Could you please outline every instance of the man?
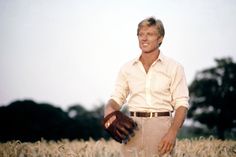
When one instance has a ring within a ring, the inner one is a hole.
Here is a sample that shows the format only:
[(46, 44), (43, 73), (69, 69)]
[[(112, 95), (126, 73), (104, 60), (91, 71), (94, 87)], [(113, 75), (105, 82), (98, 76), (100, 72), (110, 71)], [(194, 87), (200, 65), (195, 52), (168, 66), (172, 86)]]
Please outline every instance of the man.
[[(137, 58), (125, 64), (120, 71), (115, 85), (115, 89), (105, 108), (105, 112), (104, 117), (115, 111), (119, 111), (128, 98), (127, 105), (130, 112), (130, 117), (137, 123), (138, 129), (135, 133), (134, 137), (131, 137), (127, 143), (122, 145), (122, 152), (125, 157), (140, 156), (150, 157), (172, 153), (174, 148), (177, 134), (183, 123), (189, 106), (188, 101), (189, 97), (188, 93), (188, 89), (184, 72), (183, 67), (178, 63), (172, 59), (163, 55), (159, 48), (164, 38), (165, 32), (162, 22), (154, 17), (145, 19), (139, 23), (137, 33), (141, 55)], [(114, 121), (115, 117), (108, 119), (105, 125), (107, 127)], [(171, 113), (175, 111), (174, 117), (172, 118)]]

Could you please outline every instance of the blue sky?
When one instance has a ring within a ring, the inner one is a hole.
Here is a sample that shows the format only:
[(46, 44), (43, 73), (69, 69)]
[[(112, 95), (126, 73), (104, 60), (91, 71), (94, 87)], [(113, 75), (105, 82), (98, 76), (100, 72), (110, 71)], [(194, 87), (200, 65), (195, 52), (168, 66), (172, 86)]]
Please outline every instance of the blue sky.
[(32, 99), (38, 102), (47, 102), (66, 109), (67, 107), (78, 103), (83, 105), (87, 108), (92, 108), (97, 105), (108, 100), (113, 88), (117, 74), (121, 65), (139, 55), (140, 51), (136, 34), (137, 24), (143, 19), (150, 16), (154, 16), (162, 20), (166, 30), (166, 34), (161, 49), (164, 54), (177, 60), (184, 66), (188, 84), (192, 81), (196, 72), (209, 67), (214, 66), (214, 58), (219, 58), (231, 56), (236, 61), (236, 46), (235, 42), (236, 32), (236, 1), (232, 0), (160, 0), (118, 0), (31, 0), (0, 0), (0, 79), (0, 105), (6, 105), (15, 100)]

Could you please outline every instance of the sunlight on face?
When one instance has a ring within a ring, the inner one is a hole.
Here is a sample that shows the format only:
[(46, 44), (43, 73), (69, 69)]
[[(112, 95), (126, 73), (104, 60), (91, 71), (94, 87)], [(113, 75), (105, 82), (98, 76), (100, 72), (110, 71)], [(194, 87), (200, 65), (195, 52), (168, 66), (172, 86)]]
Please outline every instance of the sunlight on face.
[(153, 52), (153, 51), (157, 50), (157, 49), (159, 46), (160, 34), (159, 36), (155, 26), (149, 26), (151, 27), (146, 26), (141, 28), (138, 34), (139, 46), (142, 51), (142, 52), (147, 53)]

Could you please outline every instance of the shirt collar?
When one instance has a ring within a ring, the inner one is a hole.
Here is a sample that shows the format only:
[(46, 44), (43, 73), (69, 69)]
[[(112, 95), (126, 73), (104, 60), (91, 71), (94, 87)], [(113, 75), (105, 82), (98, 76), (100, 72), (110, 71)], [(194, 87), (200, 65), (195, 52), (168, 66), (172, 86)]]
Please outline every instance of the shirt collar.
[[(159, 61), (163, 62), (164, 60), (164, 56), (161, 52), (161, 50), (157, 60), (155, 62)], [(139, 62), (140, 62), (139, 58), (141, 57), (141, 55), (137, 57), (133, 60), (133, 65), (138, 63)]]

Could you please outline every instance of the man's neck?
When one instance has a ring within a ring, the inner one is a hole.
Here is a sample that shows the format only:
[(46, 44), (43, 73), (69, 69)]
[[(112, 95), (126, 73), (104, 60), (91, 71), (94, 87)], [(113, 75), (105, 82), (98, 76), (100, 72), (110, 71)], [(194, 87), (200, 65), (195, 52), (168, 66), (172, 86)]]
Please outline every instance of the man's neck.
[(143, 64), (148, 65), (150, 66), (152, 63), (158, 59), (160, 52), (160, 51), (158, 48), (157, 50), (150, 53), (144, 53), (143, 51), (140, 57), (140, 60)]

